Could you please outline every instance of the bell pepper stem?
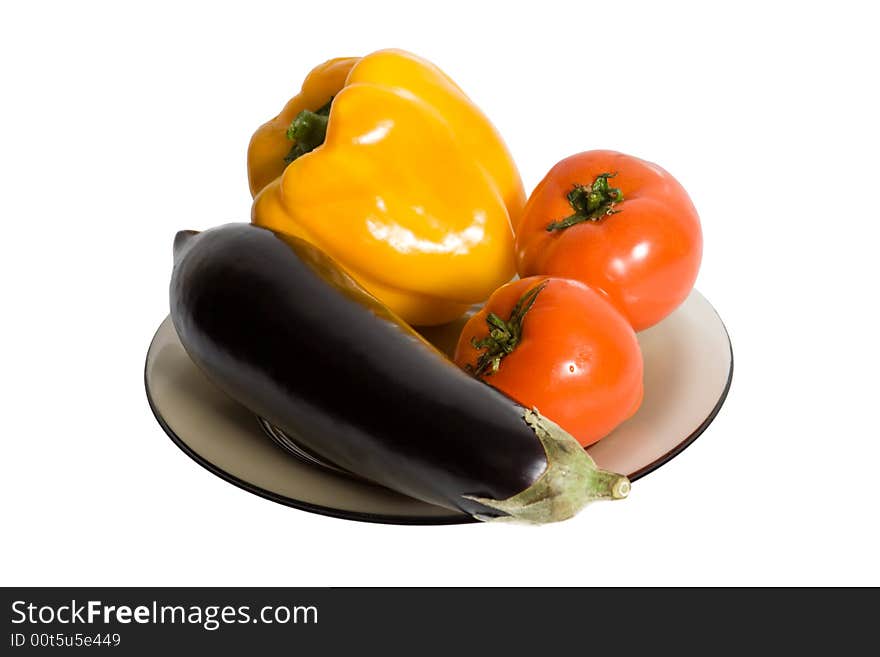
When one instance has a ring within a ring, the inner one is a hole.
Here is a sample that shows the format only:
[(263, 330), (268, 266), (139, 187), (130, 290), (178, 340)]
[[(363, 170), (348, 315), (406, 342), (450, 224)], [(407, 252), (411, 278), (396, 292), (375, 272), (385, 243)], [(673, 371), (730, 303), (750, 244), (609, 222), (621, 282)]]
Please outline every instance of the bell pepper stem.
[(322, 144), (325, 140), (332, 98), (325, 105), (315, 111), (303, 110), (293, 120), (286, 133), (287, 139), (294, 143), (284, 160), (288, 165), (299, 157), (310, 152)]

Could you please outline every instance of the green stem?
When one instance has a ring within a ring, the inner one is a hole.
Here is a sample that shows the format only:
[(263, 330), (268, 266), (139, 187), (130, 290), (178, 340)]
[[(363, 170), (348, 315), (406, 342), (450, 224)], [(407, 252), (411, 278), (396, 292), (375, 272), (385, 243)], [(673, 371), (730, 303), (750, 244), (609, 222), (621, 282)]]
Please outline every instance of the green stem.
[(322, 144), (325, 139), (332, 99), (332, 97), (325, 105), (315, 111), (303, 110), (297, 115), (288, 128), (286, 135), (288, 140), (294, 142), (284, 161), (289, 164), (299, 157), (310, 152)]
[(504, 501), (467, 495), (465, 497), (504, 514), (500, 517), (476, 515), (477, 520), (500, 522), (515, 521), (538, 524), (560, 521), (572, 517), (586, 505), (596, 500), (614, 500), (626, 498), (630, 491), (630, 482), (626, 476), (599, 469), (586, 450), (569, 434), (550, 420), (541, 416), (536, 409), (524, 411), (523, 418), (543, 445), (547, 459), (545, 472), (527, 488)]
[(472, 338), (471, 343), (474, 348), (480, 350), (486, 349), (478, 358), (476, 367), (469, 365), (465, 367), (474, 377), (487, 376), (498, 372), (503, 358), (514, 351), (522, 336), (524, 318), (534, 303), (537, 296), (547, 284), (546, 280), (529, 290), (518, 300), (506, 321), (494, 313), (489, 313), (486, 320), (489, 327), (489, 335), (483, 339)]
[(572, 215), (560, 220), (552, 222), (545, 228), (549, 232), (563, 230), (579, 223), (590, 221), (597, 222), (606, 216), (618, 213), (614, 206), (624, 200), (622, 191), (618, 188), (609, 187), (608, 179), (615, 177), (617, 173), (600, 173), (590, 186), (577, 184), (567, 195), (567, 200), (574, 211)]

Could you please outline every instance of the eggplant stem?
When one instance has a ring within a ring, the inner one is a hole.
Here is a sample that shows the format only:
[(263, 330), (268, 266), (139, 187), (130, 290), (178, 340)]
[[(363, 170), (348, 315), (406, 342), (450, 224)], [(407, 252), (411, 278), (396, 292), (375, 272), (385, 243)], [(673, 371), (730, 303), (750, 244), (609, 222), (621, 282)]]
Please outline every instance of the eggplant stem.
[(555, 522), (571, 518), (590, 502), (605, 499), (622, 499), (628, 496), (630, 489), (630, 481), (626, 476), (600, 469), (582, 446), (568, 433), (535, 410), (524, 410), (523, 419), (534, 431), (544, 447), (547, 458), (547, 466), (541, 476), (529, 487), (504, 501), (472, 496), (464, 497), (507, 515), (495, 518), (479, 514), (473, 515), (476, 519), (486, 521), (519, 521), (532, 524)]

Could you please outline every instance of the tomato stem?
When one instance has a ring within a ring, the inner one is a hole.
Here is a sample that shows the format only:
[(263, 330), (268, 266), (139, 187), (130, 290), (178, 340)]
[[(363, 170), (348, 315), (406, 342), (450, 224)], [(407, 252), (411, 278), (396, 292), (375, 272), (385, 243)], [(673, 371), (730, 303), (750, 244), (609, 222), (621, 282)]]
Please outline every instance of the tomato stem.
[(545, 229), (549, 232), (563, 230), (576, 224), (588, 221), (596, 222), (607, 216), (621, 212), (613, 207), (624, 200), (622, 191), (618, 188), (609, 187), (608, 180), (616, 176), (616, 172), (598, 174), (590, 186), (578, 184), (567, 194), (567, 200), (574, 211), (572, 215), (560, 220), (551, 222)]
[(489, 335), (479, 340), (475, 337), (470, 340), (474, 349), (485, 350), (478, 358), (476, 366), (466, 365), (466, 370), (476, 377), (487, 376), (498, 372), (503, 358), (513, 352), (520, 340), (522, 335), (524, 318), (533, 305), (537, 296), (547, 284), (546, 280), (525, 292), (513, 308), (508, 319), (504, 320), (494, 313), (489, 313), (486, 320), (489, 327)]
[(287, 139), (294, 142), (284, 161), (289, 164), (296, 159), (320, 146), (325, 140), (328, 121), (332, 101), (332, 97), (326, 104), (314, 111), (308, 110), (301, 111), (293, 120), (286, 133)]

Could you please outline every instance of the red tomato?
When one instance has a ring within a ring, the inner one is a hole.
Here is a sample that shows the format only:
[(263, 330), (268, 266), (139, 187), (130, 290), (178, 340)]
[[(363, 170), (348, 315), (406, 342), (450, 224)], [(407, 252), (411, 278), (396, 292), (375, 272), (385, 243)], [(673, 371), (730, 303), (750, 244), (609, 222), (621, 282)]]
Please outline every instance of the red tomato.
[(643, 394), (641, 353), (634, 331), (623, 316), (598, 293), (578, 281), (544, 277), (533, 277), (515, 281), (496, 290), (482, 309), (468, 320), (460, 336), (454, 358), (456, 363), (529, 408), (536, 408), (571, 434), (584, 446), (597, 442), (638, 409)]
[(692, 289), (701, 262), (702, 238), (699, 217), (684, 188), (668, 173), (657, 165), (613, 151), (588, 151), (564, 159), (553, 167), (531, 195), (518, 228), (516, 241), (518, 270), (521, 276), (541, 274), (576, 279), (598, 290), (622, 312), (637, 331), (654, 325), (678, 307)]

